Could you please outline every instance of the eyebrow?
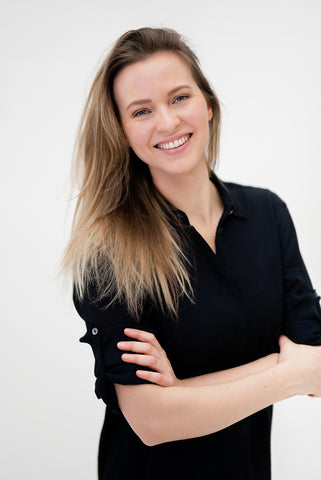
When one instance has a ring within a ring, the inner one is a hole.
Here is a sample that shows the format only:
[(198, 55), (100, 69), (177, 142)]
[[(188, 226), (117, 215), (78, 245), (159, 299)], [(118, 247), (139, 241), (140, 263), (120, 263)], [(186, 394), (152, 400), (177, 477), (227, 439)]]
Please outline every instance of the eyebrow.
[[(131, 107), (135, 105), (142, 104), (150, 103), (153, 101), (150, 99), (140, 99), (132, 102), (128, 105), (126, 111)], [(191, 88), (189, 85), (181, 85), (179, 86), (174, 88), (169, 91), (167, 95), (169, 96), (184, 88), (192, 89)]]

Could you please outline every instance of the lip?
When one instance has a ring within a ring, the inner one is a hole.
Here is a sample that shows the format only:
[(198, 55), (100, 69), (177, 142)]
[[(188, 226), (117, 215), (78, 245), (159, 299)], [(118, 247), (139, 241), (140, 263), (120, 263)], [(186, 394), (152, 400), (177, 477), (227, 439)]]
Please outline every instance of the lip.
[(163, 153), (167, 155), (174, 155), (182, 152), (188, 147), (191, 142), (191, 141), (193, 134), (191, 133), (187, 133), (185, 134), (178, 135), (174, 137), (171, 137), (171, 139), (167, 139), (158, 143), (166, 143), (173, 142), (184, 136), (189, 135), (189, 139), (183, 144), (177, 147), (170, 149), (158, 148), (156, 145), (154, 148), (158, 149), (156, 150)]
[(192, 135), (192, 133), (190, 132), (185, 132), (172, 137), (169, 137), (165, 139), (163, 139), (154, 146), (156, 148), (158, 148), (157, 145), (167, 143), (174, 142), (174, 141), (179, 139), (183, 137), (188, 135)]
[[(170, 139), (163, 140), (155, 145), (154, 149), (155, 148), (159, 151), (164, 153), (168, 155), (174, 155), (177, 153), (183, 152), (188, 146), (190, 144), (193, 134), (191, 133), (183, 133), (179, 135), (175, 135), (175, 137), (171, 137)], [(170, 148), (166, 149), (167, 148), (160, 148), (156, 146), (160, 144), (165, 143), (174, 142), (179, 139), (186, 136), (189, 136), (189, 139), (182, 145), (177, 146), (179, 147)]]

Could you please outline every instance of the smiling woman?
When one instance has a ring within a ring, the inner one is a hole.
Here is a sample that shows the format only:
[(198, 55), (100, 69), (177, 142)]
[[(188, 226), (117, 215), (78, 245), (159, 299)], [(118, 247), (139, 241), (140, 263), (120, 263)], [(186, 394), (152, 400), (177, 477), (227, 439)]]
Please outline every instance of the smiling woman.
[(71, 239), (66, 252), (64, 266), (72, 269), (74, 284), (74, 304), (86, 323), (87, 332), (81, 340), (91, 345), (95, 358), (96, 393), (107, 405), (99, 452), (99, 479), (191, 479), (206, 478), (260, 480), (270, 480), (270, 437), (272, 404), (294, 395), (321, 396), (321, 315), (319, 299), (312, 286), (299, 251), (295, 230), (285, 203), (268, 190), (221, 182), (214, 172), (219, 140), (220, 110), (216, 95), (200, 69), (197, 58), (182, 38), (173, 30), (144, 28), (128, 32), (120, 37), (97, 73), (81, 121), (75, 168), (80, 175), (81, 185)]
[[(161, 52), (152, 55), (142, 61), (126, 66), (117, 76), (114, 83), (114, 93), (124, 131), (131, 147), (139, 158), (148, 165), (154, 183), (167, 199), (166, 188), (174, 174), (181, 178), (192, 175), (201, 170), (208, 176), (206, 150), (209, 134), (209, 122), (212, 117), (212, 109), (193, 77), (190, 69), (179, 56), (170, 52)], [(138, 100), (145, 95), (149, 100)]]

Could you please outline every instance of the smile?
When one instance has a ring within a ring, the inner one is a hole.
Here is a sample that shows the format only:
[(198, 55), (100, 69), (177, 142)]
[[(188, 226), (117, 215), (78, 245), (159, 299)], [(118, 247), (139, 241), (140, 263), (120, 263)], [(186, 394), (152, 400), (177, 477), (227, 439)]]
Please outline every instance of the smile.
[(188, 141), (191, 136), (191, 134), (189, 134), (179, 138), (172, 142), (165, 143), (161, 143), (156, 145), (156, 148), (164, 149), (167, 150), (174, 149), (182, 145)]

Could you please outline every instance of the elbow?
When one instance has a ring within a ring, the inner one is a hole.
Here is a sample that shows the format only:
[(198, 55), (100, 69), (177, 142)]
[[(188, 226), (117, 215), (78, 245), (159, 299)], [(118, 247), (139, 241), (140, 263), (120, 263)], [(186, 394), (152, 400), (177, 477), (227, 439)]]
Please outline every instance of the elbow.
[(151, 435), (146, 434), (148, 435), (143, 435), (139, 437), (142, 442), (145, 446), (152, 447), (160, 444), (165, 442), (161, 442), (156, 439), (156, 438)]
[(143, 419), (135, 419), (135, 423), (126, 418), (129, 425), (145, 446), (152, 447), (164, 443), (171, 440), (166, 438), (166, 429), (161, 432), (159, 426), (159, 422), (151, 420), (152, 421), (147, 422)]
[(150, 385), (115, 385), (120, 408), (127, 422), (133, 431), (145, 445), (151, 447), (170, 441), (170, 418), (168, 406), (167, 397), (165, 402), (162, 396), (164, 392), (161, 387)]

